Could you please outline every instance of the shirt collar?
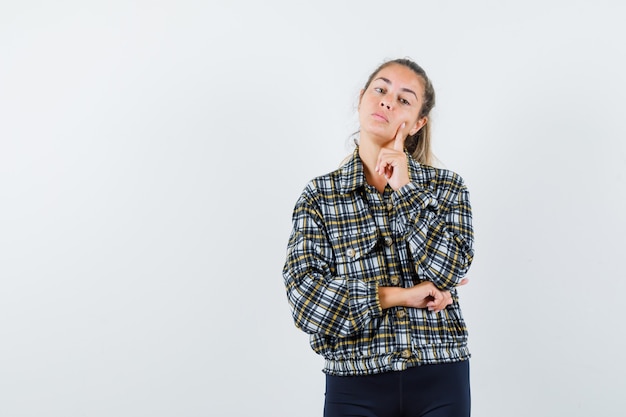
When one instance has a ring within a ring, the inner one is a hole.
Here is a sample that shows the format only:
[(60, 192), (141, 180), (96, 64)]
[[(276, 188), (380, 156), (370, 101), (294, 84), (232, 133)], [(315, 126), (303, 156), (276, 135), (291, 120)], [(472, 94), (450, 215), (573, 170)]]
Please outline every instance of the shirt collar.
[(348, 160), (341, 168), (341, 192), (346, 194), (354, 191), (365, 185), (365, 178), (363, 169), (363, 165), (358, 152), (359, 150), (358, 145), (354, 150), (352, 155)]
[[(345, 194), (352, 192), (364, 186), (365, 184), (365, 177), (362, 162), (359, 155), (358, 145), (354, 150), (352, 155), (344, 165), (340, 168), (341, 182), (341, 192)], [(421, 166), (407, 151), (409, 178), (411, 182), (417, 182), (421, 177)]]

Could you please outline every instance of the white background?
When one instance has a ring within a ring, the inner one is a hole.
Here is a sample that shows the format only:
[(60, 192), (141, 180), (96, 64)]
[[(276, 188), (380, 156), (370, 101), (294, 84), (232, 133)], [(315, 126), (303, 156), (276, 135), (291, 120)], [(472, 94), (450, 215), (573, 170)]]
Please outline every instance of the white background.
[(321, 416), (323, 398), (322, 360), (309, 349), (307, 337), (293, 326), (281, 276), (293, 205), (308, 179), (334, 169), (350, 151), (349, 136), (356, 128), (356, 96), (371, 71), (386, 59), (408, 56), (422, 65), (431, 77), (439, 97), (433, 116), (435, 151), (443, 166), (462, 174), (470, 190), (476, 228), (476, 258), (460, 300), (471, 332), (473, 416), (623, 416), (626, 363), (622, 295), (625, 289), (626, 173), (624, 2), (615, 1), (281, 1), (5, 1), (0, 8), (0, 416), (27, 416)]

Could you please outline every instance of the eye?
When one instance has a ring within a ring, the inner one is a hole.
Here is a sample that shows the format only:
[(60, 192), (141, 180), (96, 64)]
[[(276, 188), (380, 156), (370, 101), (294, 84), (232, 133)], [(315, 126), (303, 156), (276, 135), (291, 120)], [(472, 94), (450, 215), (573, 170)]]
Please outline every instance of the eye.
[(410, 105), (410, 102), (403, 98), (399, 98), (399, 101), (404, 105)]
[(384, 89), (381, 87), (375, 87), (372, 89), (378, 93), (382, 93), (380, 94), (384, 93)]

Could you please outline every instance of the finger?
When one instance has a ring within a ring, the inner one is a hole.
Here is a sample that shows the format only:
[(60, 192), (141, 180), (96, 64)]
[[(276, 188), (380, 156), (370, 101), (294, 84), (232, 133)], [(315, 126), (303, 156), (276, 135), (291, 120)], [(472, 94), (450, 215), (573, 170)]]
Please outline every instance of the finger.
[(388, 167), (388, 163), (381, 160), (378, 163), (375, 170), (379, 175), (383, 175), (387, 176)]
[(387, 164), (384, 160), (385, 158), (384, 149), (381, 149), (378, 156), (377, 163), (375, 168), (375, 172), (382, 175), (384, 172)]
[(428, 310), (434, 312), (438, 312), (444, 309), (446, 305), (434, 304), (433, 305), (428, 307)]
[(435, 291), (435, 292), (430, 294), (433, 298), (434, 299), (427, 303), (428, 308), (432, 311), (436, 311), (439, 310), (441, 305), (444, 300), (444, 294), (439, 291)]
[(432, 304), (431, 305), (433, 310), (438, 311), (442, 310), (453, 303), (452, 297), (450, 292), (448, 291), (443, 291), (438, 294), (431, 302)]
[(387, 165), (385, 168), (385, 177), (388, 179), (390, 179), (393, 174), (393, 167), (391, 164), (387, 164)]
[(399, 151), (403, 151), (404, 149), (404, 142), (405, 138), (404, 135), (403, 130), (407, 123), (403, 122), (399, 127), (396, 133), (395, 141), (394, 142), (394, 150)]
[(467, 278), (463, 278), (459, 283), (458, 285), (457, 283), (457, 287), (460, 286), (466, 285), (469, 281), (469, 279)]
[(390, 177), (393, 171), (393, 164), (391, 160), (389, 160), (389, 156), (387, 151), (383, 148), (380, 152), (378, 156), (377, 164), (376, 165), (375, 170), (379, 175), (383, 175), (388, 178)]

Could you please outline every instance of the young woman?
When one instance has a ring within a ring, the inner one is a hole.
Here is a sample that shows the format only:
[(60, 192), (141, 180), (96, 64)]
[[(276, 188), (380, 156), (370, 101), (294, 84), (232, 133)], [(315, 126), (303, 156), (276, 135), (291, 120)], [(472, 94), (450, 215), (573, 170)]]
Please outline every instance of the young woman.
[(466, 327), (461, 314), (456, 288), (466, 283), (465, 275), (473, 259), (473, 232), (468, 190), (460, 176), (450, 171), (431, 167), (429, 114), (435, 103), (434, 89), (424, 70), (411, 60), (397, 59), (383, 64), (372, 73), (361, 92), (358, 106), (360, 127), (358, 144), (351, 158), (338, 170), (311, 180), (293, 208), (293, 225), (283, 272), (288, 298), (297, 327), (310, 334), (312, 349), (324, 357), (326, 378), (325, 417), (354, 416), (398, 417), (403, 416), (470, 416), (469, 358)]

